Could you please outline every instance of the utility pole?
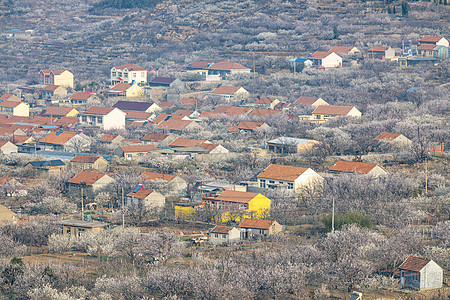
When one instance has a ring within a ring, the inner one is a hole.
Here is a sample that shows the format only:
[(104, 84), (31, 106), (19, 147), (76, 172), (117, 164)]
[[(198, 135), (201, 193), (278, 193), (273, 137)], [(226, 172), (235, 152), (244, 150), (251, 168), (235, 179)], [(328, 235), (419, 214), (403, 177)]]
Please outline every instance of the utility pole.
[(86, 183), (85, 182), (81, 182), (80, 184), (81, 188), (81, 220), (84, 220), (84, 214), (83, 216), (84, 210), (84, 199), (83, 190), (86, 186)]
[(255, 63), (254, 52), (252, 52), (253, 64), (253, 79), (255, 79), (256, 72), (255, 71)]
[(426, 156), (425, 171), (425, 195), (428, 196), (428, 159)]
[(122, 189), (122, 227), (124, 228), (125, 219), (124, 218), (124, 195), (123, 186)]
[(332, 202), (332, 233), (334, 233), (335, 229), (335, 199), (333, 195)]

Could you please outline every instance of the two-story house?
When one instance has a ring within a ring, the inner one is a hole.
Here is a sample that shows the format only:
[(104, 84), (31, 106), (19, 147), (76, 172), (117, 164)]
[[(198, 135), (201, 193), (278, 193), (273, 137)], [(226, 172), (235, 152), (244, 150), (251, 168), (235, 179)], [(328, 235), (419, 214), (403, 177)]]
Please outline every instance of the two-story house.
[(291, 190), (295, 192), (300, 192), (304, 189), (311, 189), (322, 184), (324, 179), (320, 175), (310, 168), (306, 168), (300, 167), (271, 164), (261, 173), (257, 177), (258, 183), (261, 188), (278, 189), (282, 189)]
[(429, 44), (436, 45), (440, 45), (448, 48), (449, 46), (449, 40), (444, 37), (440, 36), (425, 36), (419, 41), (420, 45)]
[(111, 75), (110, 77), (111, 85), (115, 85), (119, 83), (127, 83), (131, 84), (134, 83), (147, 84), (147, 76), (148, 70), (136, 65), (132, 64), (125, 64), (120, 66), (114, 66), (111, 70)]
[(105, 107), (91, 106), (85, 111), (80, 115), (80, 123), (84, 125), (89, 125), (98, 126), (105, 130), (117, 129), (121, 129), (125, 128), (125, 121), (126, 113), (117, 108), (111, 107)]
[(9, 115), (27, 117), (29, 116), (29, 105), (23, 102), (13, 101), (0, 101), (0, 114), (3, 115)]
[(56, 85), (73, 88), (74, 84), (73, 83), (73, 73), (67, 70), (63, 69), (44, 69), (39, 71), (39, 84), (44, 85)]

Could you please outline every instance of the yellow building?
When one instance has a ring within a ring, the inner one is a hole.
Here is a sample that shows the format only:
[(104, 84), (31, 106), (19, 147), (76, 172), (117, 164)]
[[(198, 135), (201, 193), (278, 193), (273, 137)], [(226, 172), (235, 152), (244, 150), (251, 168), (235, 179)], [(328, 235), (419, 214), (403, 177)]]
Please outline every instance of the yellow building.
[(21, 102), (13, 101), (4, 101), (0, 103), (0, 114), (4, 115), (23, 116), (28, 117), (29, 115), (29, 105), (25, 103)]
[(73, 73), (67, 70), (63, 69), (44, 69), (39, 71), (39, 84), (44, 85), (56, 85), (73, 88), (74, 84), (73, 83)]
[(180, 203), (174, 204), (174, 208), (175, 216), (176, 219), (190, 219), (197, 216), (195, 216), (198, 210), (204, 208), (206, 204), (199, 202), (201, 203)]
[(144, 95), (144, 89), (141, 87), (136, 83), (132, 85), (131, 85), (127, 83), (120, 82), (122, 83), (118, 83), (114, 86), (113, 86), (109, 92), (110, 95), (122, 96), (129, 97), (139, 97)]

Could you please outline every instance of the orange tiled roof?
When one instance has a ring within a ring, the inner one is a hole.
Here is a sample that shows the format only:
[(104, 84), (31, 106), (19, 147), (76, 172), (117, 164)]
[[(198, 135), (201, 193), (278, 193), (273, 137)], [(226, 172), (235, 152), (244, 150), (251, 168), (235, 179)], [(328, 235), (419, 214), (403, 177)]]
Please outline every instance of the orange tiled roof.
[(43, 143), (59, 145), (63, 145), (64, 144), (74, 137), (78, 133), (66, 131), (62, 131), (58, 135), (57, 132), (50, 132), (50, 133), (38, 142)]
[(262, 229), (268, 229), (271, 227), (270, 226), (275, 222), (271, 220), (253, 219), (244, 219), (238, 226), (238, 227), (243, 228)]
[(331, 52), (338, 53), (344, 53), (346, 54), (351, 51), (354, 47), (352, 46), (336, 46), (332, 47), (329, 51), (331, 54)]
[(126, 196), (131, 197), (139, 199), (144, 199), (153, 192), (153, 190), (149, 190), (141, 188), (136, 192), (131, 192)]
[(174, 104), (174, 102), (161, 102), (159, 105), (160, 108), (169, 108), (173, 106)]
[(77, 155), (70, 161), (72, 162), (89, 163), (95, 163), (99, 158), (100, 160), (100, 156), (96, 156), (82, 155)]
[(65, 117), (65, 116), (58, 119), (58, 121), (53, 124), (55, 125), (64, 126), (73, 126), (79, 123), (79, 118), (75, 117)]
[(86, 170), (81, 172), (67, 182), (75, 184), (80, 184), (84, 182), (87, 185), (92, 185), (98, 181), (100, 179), (106, 175), (105, 172), (101, 172), (97, 170), (94, 169), (90, 170)]
[(133, 119), (148, 120), (152, 115), (152, 113), (138, 111), (134, 111), (124, 110), (122, 111), (126, 113), (126, 118), (129, 119)]
[(232, 106), (234, 107), (230, 107), (226, 112), (226, 114), (230, 114), (245, 115), (252, 111), (252, 108), (246, 107), (240, 107)]
[(162, 122), (157, 125), (157, 128), (162, 129), (175, 130), (180, 131), (193, 122), (194, 121), (186, 120), (180, 120), (172, 119), (173, 118), (170, 119)]
[(74, 94), (69, 97), (69, 99), (76, 100), (80, 100), (87, 101), (91, 96), (95, 95), (95, 93), (89, 92), (75, 92)]
[(295, 180), (306, 171), (308, 170), (307, 168), (291, 166), (288, 166), (272, 164), (271, 165), (267, 167), (264, 171), (257, 176), (259, 178), (264, 178), (281, 180), (288, 181), (293, 181)]
[(87, 109), (87, 110), (82, 113), (85, 114), (102, 115), (107, 115), (115, 109), (116, 108), (110, 107), (106, 107), (92, 106)]
[(318, 99), (321, 99), (318, 97), (313, 97), (305, 96), (301, 96), (292, 104), (295, 105), (311, 105), (315, 103)]
[(189, 116), (193, 113), (195, 112), (193, 110), (179, 109), (174, 113), (172, 114), (174, 115)]
[(66, 71), (69, 71), (65, 69), (53, 69), (53, 74), (55, 75), (59, 75)]
[(244, 130), (254, 130), (264, 124), (264, 122), (250, 121), (241, 121), (237, 126), (237, 128)]
[(5, 94), (1, 96), (0, 99), (1, 100), (5, 101), (11, 98), (12, 97), (18, 98), (18, 97), (12, 94)]
[(224, 234), (228, 234), (233, 228), (234, 227), (228, 226), (221, 226), (217, 225), (209, 232), (213, 233)]
[(191, 68), (203, 68), (203, 69), (207, 68), (208, 65), (212, 63), (213, 62), (207, 61), (196, 61), (192, 62), (189, 66)]
[(310, 59), (323, 59), (330, 55), (331, 54), (330, 52), (322, 51), (316, 51), (316, 52), (312, 54), (309, 58)]
[(156, 118), (151, 121), (151, 123), (158, 124), (162, 122), (167, 119), (170, 115), (161, 113), (157, 116), (156, 117)]
[(399, 134), (392, 133), (384, 132), (378, 135), (378, 136), (373, 139), (376, 140), (392, 140), (398, 137), (399, 136), (401, 135)]
[(419, 41), (422, 42), (431, 42), (436, 43), (440, 41), (443, 37), (441, 36), (425, 36)]
[(136, 144), (138, 145), (133, 145), (121, 146), (121, 147), (125, 153), (134, 152), (148, 152), (152, 151), (157, 150), (156, 146), (155, 146), (152, 144)]
[(375, 46), (371, 48), (367, 51), (374, 52), (384, 52), (389, 49), (389, 47), (383, 46)]
[(4, 102), (0, 102), (0, 106), (3, 107), (16, 107), (23, 102), (15, 101), (2, 101)]
[(131, 87), (131, 85), (127, 83), (120, 82), (113, 86), (110, 90), (115, 91), (125, 92), (126, 91)]
[(50, 84), (48, 85), (41, 90), (46, 91), (54, 91), (59, 87), (61, 86), (57, 85)]
[(249, 202), (258, 195), (258, 193), (242, 192), (239, 191), (225, 190), (219, 196), (214, 199), (227, 202), (243, 203), (247, 203)]
[(411, 255), (398, 267), (398, 269), (410, 271), (419, 272), (430, 262), (430, 260), (416, 257), (415, 257)]
[(143, 172), (145, 173), (141, 174), (141, 179), (144, 181), (154, 181), (161, 180), (169, 182), (175, 178), (177, 176), (167, 174), (152, 172)]
[(312, 112), (312, 114), (337, 115), (347, 115), (353, 108), (353, 106), (346, 106), (320, 105)]
[(194, 139), (182, 138), (177, 138), (177, 139), (170, 143), (169, 146), (172, 147), (194, 147), (198, 146), (203, 143), (207, 141), (205, 140)]
[(416, 49), (421, 50), (427, 50), (429, 51), (434, 50), (437, 46), (438, 45), (430, 44), (423, 44), (421, 45)]
[(164, 134), (148, 133), (140, 140), (145, 141), (159, 142), (162, 141), (168, 137), (170, 136), (168, 134)]
[(120, 136), (116, 134), (104, 134), (99, 140), (99, 141), (106, 142), (110, 142), (114, 140), (116, 138)]
[(73, 110), (73, 108), (69, 107), (48, 106), (47, 106), (43, 112), (41, 114), (45, 116), (65, 116)]
[(209, 69), (222, 70), (250, 70), (250, 69), (240, 64), (231, 62), (217, 62), (219, 63), (212, 64), (209, 68)]
[(355, 173), (361, 173), (366, 174), (378, 165), (372, 163), (356, 162), (339, 160), (339, 161), (334, 164), (329, 170), (332, 171), (342, 172)]

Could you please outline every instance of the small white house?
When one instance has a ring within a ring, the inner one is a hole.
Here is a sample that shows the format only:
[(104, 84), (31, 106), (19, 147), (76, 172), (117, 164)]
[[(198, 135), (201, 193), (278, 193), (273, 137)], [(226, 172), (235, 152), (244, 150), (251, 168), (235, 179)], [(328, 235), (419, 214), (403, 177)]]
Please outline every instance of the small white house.
[(140, 209), (144, 208), (151, 209), (158, 209), (163, 208), (166, 202), (165, 196), (156, 191), (142, 188), (137, 188), (128, 194), (126, 199), (127, 203), (127, 206)]
[(312, 61), (314, 66), (321, 66), (325, 68), (334, 68), (342, 66), (342, 57), (333, 52), (317, 51), (311, 55), (308, 59)]
[(210, 236), (209, 239), (210, 243), (216, 245), (224, 243), (229, 244), (235, 243), (240, 241), (241, 232), (237, 228), (229, 226), (220, 226), (216, 225), (210, 232)]
[(81, 113), (80, 119), (80, 123), (86, 125), (100, 126), (103, 130), (120, 129), (125, 129), (125, 121), (126, 113), (117, 108), (111, 107), (106, 107), (90, 106), (85, 112)]
[(413, 288), (418, 290), (427, 289), (441, 288), (443, 283), (443, 269), (432, 260), (415, 257), (411, 255), (397, 268), (401, 271), (400, 272), (401, 283), (404, 288), (406, 287)]

